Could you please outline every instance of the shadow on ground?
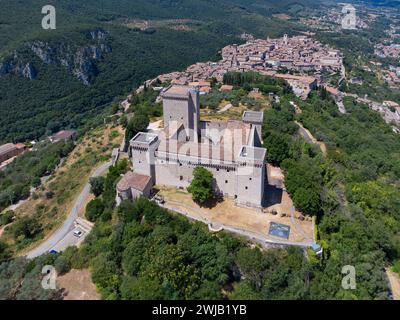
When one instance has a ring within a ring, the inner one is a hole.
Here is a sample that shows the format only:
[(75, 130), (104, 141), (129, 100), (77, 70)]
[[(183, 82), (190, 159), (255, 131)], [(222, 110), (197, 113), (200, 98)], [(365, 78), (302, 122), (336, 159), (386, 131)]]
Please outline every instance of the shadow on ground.
[(283, 191), (282, 189), (272, 185), (267, 184), (264, 189), (263, 207), (268, 207), (273, 206), (273, 205), (282, 203), (282, 199)]

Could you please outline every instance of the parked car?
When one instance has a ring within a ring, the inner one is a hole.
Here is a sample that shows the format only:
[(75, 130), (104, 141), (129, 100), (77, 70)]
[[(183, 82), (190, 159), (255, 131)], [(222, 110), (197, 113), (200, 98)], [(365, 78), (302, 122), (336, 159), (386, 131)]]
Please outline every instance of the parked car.
[(73, 233), (73, 235), (79, 238), (83, 235), (83, 232), (80, 230), (75, 230)]

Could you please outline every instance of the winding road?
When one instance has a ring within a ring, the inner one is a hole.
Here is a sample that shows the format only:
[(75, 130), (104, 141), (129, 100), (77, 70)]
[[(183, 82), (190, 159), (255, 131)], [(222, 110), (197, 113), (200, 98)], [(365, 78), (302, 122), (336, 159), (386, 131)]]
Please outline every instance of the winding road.
[[(50, 251), (74, 228), (74, 222), (78, 216), (78, 212), (80, 211), (86, 200), (90, 194), (90, 185), (88, 181), (76, 200), (74, 205), (66, 219), (60, 228), (55, 231), (52, 235), (37, 247), (28, 252), (26, 256), (28, 259), (32, 259)], [(97, 168), (91, 176), (92, 177), (96, 177), (101, 175), (111, 166), (112, 162), (110, 161), (105, 163), (104, 163)]]

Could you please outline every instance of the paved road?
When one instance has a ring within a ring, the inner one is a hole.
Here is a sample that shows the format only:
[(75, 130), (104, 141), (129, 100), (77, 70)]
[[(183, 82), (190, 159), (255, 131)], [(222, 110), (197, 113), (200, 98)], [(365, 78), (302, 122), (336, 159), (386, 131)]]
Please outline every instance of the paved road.
[[(52, 250), (74, 227), (74, 220), (78, 217), (78, 213), (84, 204), (90, 193), (90, 185), (88, 181), (84, 188), (76, 200), (74, 206), (71, 210), (68, 216), (60, 228), (55, 231), (51, 236), (36, 248), (30, 251), (26, 256), (28, 259), (32, 259)], [(90, 177), (94, 177), (102, 175), (111, 165), (111, 161), (100, 165)]]

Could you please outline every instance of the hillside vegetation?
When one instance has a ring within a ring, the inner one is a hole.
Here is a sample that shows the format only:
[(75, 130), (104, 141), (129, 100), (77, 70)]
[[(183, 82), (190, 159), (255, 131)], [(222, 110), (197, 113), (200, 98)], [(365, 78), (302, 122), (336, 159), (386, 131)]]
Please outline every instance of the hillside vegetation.
[[(57, 30), (45, 30), (41, 29), (41, 8), (49, 1), (36, 0), (18, 1), (3, 0), (0, 14), (0, 130), (0, 143), (8, 141), (22, 141), (39, 138), (63, 128), (90, 128), (101, 121), (101, 112), (112, 102), (145, 80), (166, 72), (183, 69), (189, 64), (217, 57), (219, 49), (227, 44), (240, 41), (239, 37), (242, 32), (249, 32), (259, 36), (278, 36), (295, 28), (291, 23), (282, 24), (270, 16), (272, 12), (291, 8), (291, 1), (280, 2), (255, 0), (244, 3), (235, 0), (213, 1), (182, 0), (178, 1), (159, 0), (147, 1), (108, 0), (96, 1), (92, 0), (84, 1), (68, 0), (55, 3), (57, 15)], [(142, 29), (130, 26), (129, 22), (136, 19), (150, 19), (154, 21), (168, 19), (186, 19), (188, 28), (179, 29), (162, 24), (155, 28)]]

